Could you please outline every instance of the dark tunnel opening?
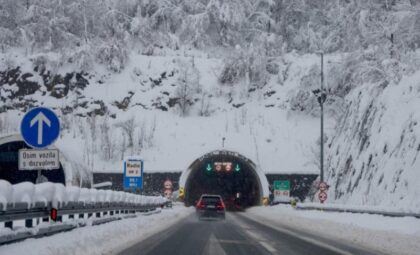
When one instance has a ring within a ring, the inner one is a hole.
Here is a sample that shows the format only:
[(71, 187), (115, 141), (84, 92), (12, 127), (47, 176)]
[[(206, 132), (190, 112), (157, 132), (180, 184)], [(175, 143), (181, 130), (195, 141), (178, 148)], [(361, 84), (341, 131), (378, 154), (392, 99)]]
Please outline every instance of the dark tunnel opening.
[[(0, 145), (0, 179), (6, 180), (12, 184), (17, 184), (23, 182), (30, 182), (35, 183), (38, 176), (38, 170), (19, 170), (19, 149), (29, 149), (31, 148), (22, 141), (12, 141)], [(49, 182), (60, 183), (65, 184), (65, 175), (63, 167), (60, 162), (60, 168), (51, 170), (41, 170), (41, 175), (46, 178)]]
[(191, 173), (186, 182), (185, 202), (187, 206), (196, 204), (202, 194), (216, 194), (221, 195), (228, 210), (241, 210), (251, 206), (258, 205), (260, 201), (261, 191), (259, 180), (254, 168), (253, 163), (233, 155), (228, 155), (219, 154), (208, 156), (193, 163), (191, 167)]

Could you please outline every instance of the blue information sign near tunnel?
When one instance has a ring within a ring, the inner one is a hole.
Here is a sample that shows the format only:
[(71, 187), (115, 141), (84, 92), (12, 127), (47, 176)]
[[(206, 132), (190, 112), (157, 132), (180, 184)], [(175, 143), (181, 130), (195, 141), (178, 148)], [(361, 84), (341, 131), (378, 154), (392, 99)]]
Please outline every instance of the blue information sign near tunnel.
[(123, 182), (124, 186), (124, 189), (142, 189), (143, 187), (143, 161), (139, 159), (126, 159), (124, 162), (123, 166), (124, 170), (124, 178)]

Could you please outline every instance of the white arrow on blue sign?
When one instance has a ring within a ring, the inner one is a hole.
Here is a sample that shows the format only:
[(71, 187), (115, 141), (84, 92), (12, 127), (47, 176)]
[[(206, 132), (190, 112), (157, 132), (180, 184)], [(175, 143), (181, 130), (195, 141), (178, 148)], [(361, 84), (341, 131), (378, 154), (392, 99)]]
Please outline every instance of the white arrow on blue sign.
[(24, 115), (20, 127), (22, 136), (25, 142), (30, 146), (34, 148), (42, 148), (46, 147), (54, 142), (58, 138), (60, 131), (60, 123), (58, 118), (56, 114), (51, 110), (47, 108), (42, 107), (38, 107), (32, 109)]

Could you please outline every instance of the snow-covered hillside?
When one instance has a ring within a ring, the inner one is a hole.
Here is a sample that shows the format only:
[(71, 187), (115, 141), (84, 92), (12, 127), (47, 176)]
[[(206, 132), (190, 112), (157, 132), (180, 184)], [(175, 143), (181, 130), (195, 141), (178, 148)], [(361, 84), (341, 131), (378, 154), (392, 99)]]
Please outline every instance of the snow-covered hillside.
[(329, 201), (358, 204), (404, 206), (419, 208), (419, 160), (419, 108), (420, 32), (420, 2), (411, 0), (330, 1), (318, 0), (273, 1), (269, 0), (181, 0), (29, 1), (5, 1), (0, 13), (0, 134), (17, 133), (22, 114), (32, 107), (41, 105), (54, 108), (61, 120), (62, 132), (57, 144), (68, 158), (86, 166), (84, 173), (95, 171), (121, 171), (121, 160), (128, 155), (139, 155), (145, 159), (147, 171), (178, 171), (187, 168), (191, 162), (205, 153), (222, 147), (222, 137), (226, 138), (225, 147), (249, 157), (266, 173), (319, 173), (319, 105), (313, 93), (320, 85), (320, 51), (325, 53), (326, 117), (326, 177), (331, 185)]
[(328, 181), (331, 185), (330, 197), (338, 202), (363, 205), (367, 204), (371, 205), (390, 206), (401, 208), (420, 208), (420, 190), (417, 185), (420, 181), (420, 160), (419, 156), (420, 150), (420, 71), (404, 78), (396, 85), (372, 86), (368, 84), (361, 86), (349, 95), (349, 106), (337, 128), (337, 132), (330, 142), (329, 154)]
[[(69, 159), (85, 163), (92, 171), (103, 171), (122, 172), (122, 158), (128, 155), (140, 155), (146, 162), (146, 171), (178, 171), (186, 169), (195, 159), (210, 151), (222, 148), (222, 137), (226, 137), (225, 148), (241, 153), (257, 163), (264, 172), (287, 173), (317, 173), (315, 149), (319, 130), (317, 118), (289, 111), (290, 101), (301, 81), (300, 75), (308, 72), (319, 59), (314, 55), (300, 56), (292, 54), (278, 62), (280, 67), (284, 69), (276, 75), (271, 75), (268, 83), (264, 88), (258, 89), (250, 85), (242, 86), (219, 85), (218, 78), (222, 65), (220, 58), (210, 58), (205, 54), (195, 51), (169, 51), (159, 56), (131, 55), (129, 64), (122, 73), (112, 74), (100, 68), (94, 72), (86, 75), (87, 80), (85, 88), (69, 85), (62, 96), (57, 97), (48, 87), (40, 74), (31, 70), (30, 63), (16, 53), (15, 62), (22, 72), (21, 77), (28, 73), (33, 75), (31, 80), (37, 82), (39, 89), (22, 97), (16, 96), (6, 97), (19, 89), (17, 84), (3, 86), (3, 94), (6, 98), (5, 105), (16, 106), (16, 102), (26, 101), (30, 105), (41, 105), (54, 108), (61, 118), (63, 128), (61, 138), (57, 141), (57, 145)], [(197, 72), (197, 86), (191, 93), (191, 104), (188, 108), (188, 113), (183, 115), (182, 110), (175, 100), (179, 97), (177, 90), (185, 68)], [(18, 131), (19, 122), (28, 106), (23, 104), (21, 108), (2, 112), (3, 130), (9, 133)], [(65, 77), (69, 68), (63, 68), (61, 76)]]

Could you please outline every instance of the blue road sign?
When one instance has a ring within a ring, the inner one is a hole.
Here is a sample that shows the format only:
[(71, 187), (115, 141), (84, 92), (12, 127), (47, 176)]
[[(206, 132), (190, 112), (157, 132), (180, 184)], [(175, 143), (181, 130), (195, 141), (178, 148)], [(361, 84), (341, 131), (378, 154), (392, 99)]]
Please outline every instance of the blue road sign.
[(124, 162), (124, 178), (123, 185), (125, 189), (142, 189), (143, 187), (143, 161), (139, 159), (126, 159)]
[(54, 142), (58, 138), (60, 131), (60, 123), (58, 118), (56, 114), (51, 110), (47, 108), (42, 107), (38, 107), (32, 109), (24, 115), (23, 119), (22, 119), (20, 128), (22, 136), (25, 142), (30, 146), (34, 148), (42, 148), (46, 147)]

